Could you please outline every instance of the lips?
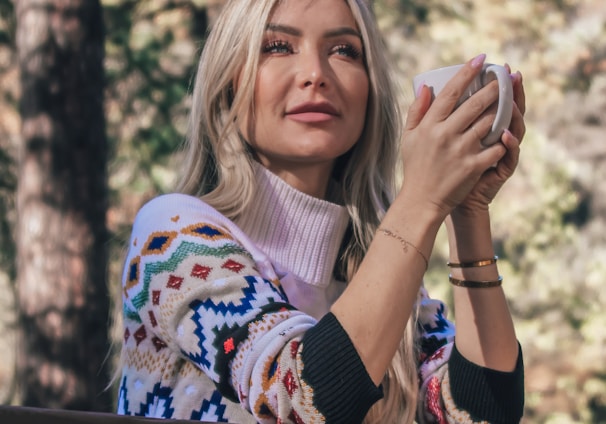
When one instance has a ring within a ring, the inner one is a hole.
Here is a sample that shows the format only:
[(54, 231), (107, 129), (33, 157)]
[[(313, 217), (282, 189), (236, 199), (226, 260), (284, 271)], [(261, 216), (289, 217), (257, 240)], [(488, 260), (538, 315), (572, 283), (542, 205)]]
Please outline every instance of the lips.
[(314, 103), (305, 103), (298, 105), (287, 111), (287, 115), (293, 114), (308, 113), (322, 113), (330, 115), (338, 116), (337, 110), (330, 104), (326, 102)]
[(296, 121), (311, 123), (316, 122), (322, 122), (327, 121), (339, 116), (338, 111), (330, 104), (326, 102), (319, 102), (317, 103), (307, 102), (298, 105), (286, 111), (286, 116)]

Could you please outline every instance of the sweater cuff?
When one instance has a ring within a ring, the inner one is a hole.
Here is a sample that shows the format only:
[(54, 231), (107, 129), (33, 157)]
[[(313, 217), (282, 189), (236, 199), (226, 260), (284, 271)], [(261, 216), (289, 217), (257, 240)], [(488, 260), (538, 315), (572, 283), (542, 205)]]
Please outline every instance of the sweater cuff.
[(314, 405), (324, 416), (327, 423), (361, 423), (372, 405), (383, 397), (382, 389), (374, 384), (349, 337), (336, 318), (332, 313), (328, 313), (311, 329), (307, 331), (302, 341), (302, 348), (301, 355), (304, 366), (302, 377), (314, 390)]
[(462, 355), (454, 345), (448, 366), (450, 377), (451, 393), (457, 408), (467, 411), (475, 421), (485, 420), (492, 423), (519, 423), (523, 415), (524, 403), (524, 369), (521, 346), (519, 346), (518, 358), (515, 369), (511, 372), (503, 372), (479, 366), (469, 361)]

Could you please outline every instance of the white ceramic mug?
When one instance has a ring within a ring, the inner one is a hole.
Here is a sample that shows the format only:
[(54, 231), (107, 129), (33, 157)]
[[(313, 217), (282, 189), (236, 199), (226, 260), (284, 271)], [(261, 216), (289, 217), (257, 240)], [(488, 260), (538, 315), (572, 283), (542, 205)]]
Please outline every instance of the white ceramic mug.
[[(481, 140), (483, 146), (488, 146), (499, 141), (504, 130), (509, 127), (512, 115), (513, 107), (513, 93), (511, 77), (507, 69), (503, 66), (492, 64), (484, 64), (482, 72), (474, 79), (458, 102), (457, 107), (472, 95), (495, 78), (499, 86), (499, 95), (497, 112), (491, 130), (485, 138)], [(443, 89), (446, 84), (464, 65), (462, 64), (435, 69), (421, 73), (413, 78), (413, 85), (414, 93), (418, 93), (420, 88), (423, 84), (427, 85), (432, 91), (434, 98)]]

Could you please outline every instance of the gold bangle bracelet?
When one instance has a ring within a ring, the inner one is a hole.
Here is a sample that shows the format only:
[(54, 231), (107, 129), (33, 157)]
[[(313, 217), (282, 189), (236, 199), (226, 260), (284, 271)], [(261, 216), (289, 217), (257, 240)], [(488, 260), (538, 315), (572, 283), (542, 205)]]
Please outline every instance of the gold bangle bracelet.
[(503, 279), (502, 275), (495, 280), (482, 281), (466, 280), (457, 279), (449, 275), (449, 279), (450, 283), (458, 287), (469, 288), (485, 288), (496, 287), (501, 286)]
[(493, 258), (475, 261), (456, 263), (451, 262), (447, 262), (447, 266), (451, 267), (452, 268), (461, 268), (482, 267), (497, 263), (498, 258), (499, 257), (495, 255)]

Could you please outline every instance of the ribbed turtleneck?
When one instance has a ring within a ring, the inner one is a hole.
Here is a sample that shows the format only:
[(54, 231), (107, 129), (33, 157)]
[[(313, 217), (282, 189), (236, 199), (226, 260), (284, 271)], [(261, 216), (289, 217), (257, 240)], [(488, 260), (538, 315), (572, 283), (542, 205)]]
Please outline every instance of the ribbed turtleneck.
[(249, 208), (236, 222), (255, 244), (271, 258), (272, 262), (310, 285), (325, 288), (333, 278), (333, 271), (340, 245), (348, 224), (348, 214), (344, 206), (310, 196), (294, 188), (259, 164), (255, 164), (255, 175), (257, 186), (256, 197)]

